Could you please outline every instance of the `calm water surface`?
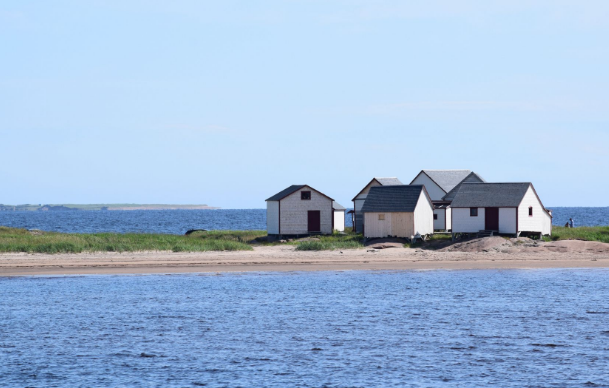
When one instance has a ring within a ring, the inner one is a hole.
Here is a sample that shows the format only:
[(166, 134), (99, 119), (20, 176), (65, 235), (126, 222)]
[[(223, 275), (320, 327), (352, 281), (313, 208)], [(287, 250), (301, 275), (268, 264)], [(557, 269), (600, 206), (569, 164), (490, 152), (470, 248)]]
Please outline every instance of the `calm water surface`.
[[(36, 211), (0, 212), (0, 225), (4, 226), (71, 233), (87, 233), (110, 232), (125, 233), (129, 232), (183, 234), (189, 229), (248, 230), (266, 230), (266, 209), (221, 209), (219, 210), (179, 210), (129, 211), (58, 211), (42, 212)], [(570, 217), (574, 218), (577, 226), (586, 226), (609, 225), (609, 207), (601, 208), (576, 208), (552, 207), (554, 217), (552, 222), (556, 225), (564, 225)], [(347, 227), (352, 226), (351, 219), (348, 215), (345, 222)]]
[(263, 273), (216, 275), (37, 277), (0, 278), (0, 385), (8, 387), (121, 386), (152, 387), (350, 387), (455, 386), (574, 387), (609, 386), (609, 271), (603, 270), (490, 271)]

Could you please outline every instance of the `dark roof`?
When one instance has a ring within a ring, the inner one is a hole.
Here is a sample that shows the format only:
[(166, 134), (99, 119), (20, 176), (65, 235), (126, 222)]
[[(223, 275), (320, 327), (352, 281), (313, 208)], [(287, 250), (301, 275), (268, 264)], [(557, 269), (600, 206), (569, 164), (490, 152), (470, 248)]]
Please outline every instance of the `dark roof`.
[(423, 185), (401, 185), (397, 186), (376, 186), (371, 188), (362, 208), (361, 212), (413, 212), (415, 208), (422, 191), (427, 195)]
[(265, 200), (268, 201), (278, 201), (295, 192), (305, 187), (307, 185), (292, 185), (287, 188), (274, 195), (267, 199)]
[(332, 206), (334, 210), (345, 210), (347, 209), (338, 203), (339, 202), (334, 201), (333, 200)]
[(443, 190), (447, 193), (451, 190), (468, 176), (472, 172), (469, 170), (422, 170), (413, 181), (423, 172)]
[(375, 177), (376, 180), (383, 186), (399, 185), (403, 185), (403, 184), (398, 178), (394, 177), (377, 178)]
[(316, 192), (324, 196), (333, 201), (335, 201), (334, 200), (323, 193), (315, 189), (308, 185), (291, 185), (291, 186), (283, 190), (267, 199), (265, 200), (268, 201), (279, 201), (286, 197), (303, 188), (307, 187)]
[(457, 192), (460, 188), (462, 184), (467, 183), (484, 183), (486, 182), (481, 176), (474, 172), (472, 172), (442, 198), (442, 200), (447, 201), (452, 201)]
[(397, 178), (395, 177), (374, 177), (369, 183), (364, 186), (364, 188), (352, 199), (355, 200), (372, 182), (377, 181), (381, 186), (402, 185), (404, 184)]
[(515, 207), (519, 206), (526, 192), (531, 185), (530, 181), (520, 183), (464, 183), (456, 194), (450, 207)]

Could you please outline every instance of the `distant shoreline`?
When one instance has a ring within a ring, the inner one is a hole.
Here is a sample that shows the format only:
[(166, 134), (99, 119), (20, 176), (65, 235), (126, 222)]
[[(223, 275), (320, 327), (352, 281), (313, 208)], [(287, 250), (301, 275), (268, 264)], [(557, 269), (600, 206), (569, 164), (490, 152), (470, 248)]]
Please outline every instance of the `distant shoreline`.
[(221, 209), (218, 207), (213, 207), (206, 204), (198, 205), (183, 205), (161, 204), (44, 204), (34, 205), (30, 204), (18, 205), (4, 205), (0, 204), (0, 211), (109, 211), (142, 210), (210, 210)]

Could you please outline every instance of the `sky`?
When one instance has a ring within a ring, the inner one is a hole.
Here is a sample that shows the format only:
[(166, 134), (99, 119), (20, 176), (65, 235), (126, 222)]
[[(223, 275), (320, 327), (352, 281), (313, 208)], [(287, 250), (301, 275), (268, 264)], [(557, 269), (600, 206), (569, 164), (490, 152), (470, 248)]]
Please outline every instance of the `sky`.
[(206, 1), (184, 0), (52, 1), (4, 0), (0, 4), (0, 203), (140, 203), (205, 204), (227, 208), (265, 208), (265, 199), (292, 184), (308, 184), (345, 205), (374, 177), (397, 177), (407, 184), (423, 169), (472, 169), (490, 182), (532, 181), (545, 206), (609, 206), (609, 10), (608, 1), (449, 1), (360, 0)]

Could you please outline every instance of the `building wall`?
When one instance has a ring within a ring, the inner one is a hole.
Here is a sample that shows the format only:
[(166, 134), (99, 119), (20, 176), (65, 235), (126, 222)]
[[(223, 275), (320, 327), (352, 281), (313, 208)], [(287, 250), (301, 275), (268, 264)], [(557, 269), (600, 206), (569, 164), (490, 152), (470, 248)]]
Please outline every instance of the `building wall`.
[[(308, 234), (308, 210), (320, 210), (320, 218), (321, 234), (332, 234), (332, 223), (333, 215), (332, 200), (309, 188), (305, 187), (282, 199), (280, 209), (281, 234)], [(311, 200), (301, 200), (301, 191), (311, 191)]]
[(516, 208), (499, 208), (499, 233), (512, 234), (516, 234)]
[(334, 230), (343, 231), (344, 231), (345, 219), (345, 211), (340, 210), (342, 211), (334, 211)]
[(267, 234), (279, 234), (279, 201), (267, 201)]
[[(366, 224), (364, 236), (368, 238), (380, 238), (390, 236), (404, 237), (409, 238), (414, 235), (414, 213), (365, 213), (365, 224)], [(385, 220), (379, 220), (378, 218), (379, 214), (385, 214)]]
[[(551, 234), (551, 217), (543, 208), (542, 204), (538, 199), (532, 187), (530, 186), (522, 200), (518, 210), (518, 228), (520, 232), (540, 232), (546, 235)], [(529, 207), (533, 207), (533, 216), (529, 216)]]
[(448, 207), (446, 210), (446, 229), (447, 231), (451, 229), (452, 228), (451, 224), (452, 220), (452, 208)]
[(433, 234), (434, 230), (434, 225), (433, 214), (434, 212), (433, 205), (428, 197), (423, 190), (421, 191), (414, 213), (414, 235), (419, 234), (423, 235), (428, 234)]
[(429, 195), (433, 201), (437, 201), (441, 200), (446, 193), (424, 173), (422, 173), (410, 184), (415, 185), (424, 185)]
[(476, 233), (481, 230), (485, 230), (485, 208), (478, 208), (478, 217), (470, 217), (470, 208), (452, 208), (452, 233)]
[(364, 216), (362, 212), (361, 214), (361, 209), (367, 196), (369, 192), (371, 187), (382, 186), (375, 180), (374, 180), (368, 184), (354, 200), (355, 222), (355, 231), (361, 233), (364, 228)]
[[(444, 231), (445, 227), (446, 209), (434, 209), (432, 214), (437, 214), (437, 219), (433, 221), (434, 226), (434, 230), (439, 230)], [(446, 228), (450, 228), (449, 227), (448, 223), (446, 227)]]

